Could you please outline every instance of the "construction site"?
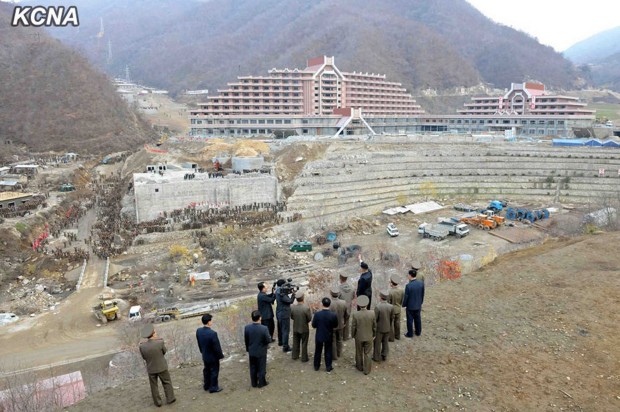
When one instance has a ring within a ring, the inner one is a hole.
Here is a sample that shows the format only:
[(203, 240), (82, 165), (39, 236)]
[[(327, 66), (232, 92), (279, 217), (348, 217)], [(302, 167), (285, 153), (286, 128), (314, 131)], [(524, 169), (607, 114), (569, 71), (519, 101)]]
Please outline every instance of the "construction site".
[[(2, 373), (40, 374), (51, 369), (57, 374), (81, 371), (77, 384), (85, 396), (143, 375), (136, 349), (138, 324), (154, 321), (171, 345), (178, 345), (171, 364), (191, 365), (199, 361), (192, 332), (199, 323), (198, 316), (211, 311), (227, 318), (218, 325), (223, 340), (241, 356), (238, 338), (255, 298), (257, 282), (289, 278), (307, 290), (313, 309), (343, 271), (355, 281), (361, 256), (373, 268), (375, 293), (386, 286), (391, 274), (405, 275), (411, 261), (419, 259), (428, 293), (446, 293), (450, 282), (465, 282), (488, 272), (500, 257), (522, 253), (535, 260), (539, 250), (560, 253), (558, 247), (571, 246), (584, 235), (616, 230), (620, 195), (620, 151), (612, 148), (580, 147), (552, 147), (550, 141), (505, 142), (499, 137), (478, 141), (472, 136), (356, 136), (345, 139), (221, 140), (195, 140), (171, 138), (133, 153), (55, 164), (39, 159), (40, 171), (28, 181), (28, 190), (40, 201), (13, 210), (31, 213), (5, 213), (1, 226), (4, 232), (0, 311), (15, 315), (0, 327)], [(466, 318), (474, 309), (461, 307), (445, 295), (446, 301), (434, 304), (463, 316), (448, 322), (437, 312), (430, 312), (432, 333), (452, 341), (453, 328), (473, 327)], [(443, 406), (455, 404), (437, 393), (428, 395), (427, 405), (432, 407), (436, 395)], [(309, 251), (293, 252), (295, 242), (309, 243)], [(402, 347), (395, 356), (410, 356)], [(61, 184), (70, 184), (73, 190), (61, 190)], [(617, 388), (618, 376), (609, 383)]]

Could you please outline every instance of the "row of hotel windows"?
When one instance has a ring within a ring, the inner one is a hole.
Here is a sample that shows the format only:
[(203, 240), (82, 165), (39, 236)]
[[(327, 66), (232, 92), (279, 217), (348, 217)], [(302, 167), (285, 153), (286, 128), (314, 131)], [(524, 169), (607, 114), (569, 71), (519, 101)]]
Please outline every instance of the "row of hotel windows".
[[(450, 119), (449, 122), (451, 124), (462, 124), (460, 123), (469, 124), (500, 124), (500, 121), (499, 119), (486, 119), (488, 120), (480, 119), (481, 120), (473, 119), (471, 120), (467, 119), (463, 120), (459, 119)], [(529, 125), (554, 125), (563, 126), (565, 122), (562, 120), (529, 120)], [(501, 124), (513, 124), (519, 123), (523, 125), (528, 124), (528, 120), (520, 120), (520, 122), (509, 120), (511, 119), (502, 119)], [(426, 119), (426, 122), (439, 123), (445, 123), (445, 121), (436, 119)]]
[(226, 120), (204, 120), (191, 119), (191, 124), (253, 124), (291, 124), (293, 120), (289, 119), (250, 119)]
[[(466, 103), (466, 105), (471, 104), (491, 104), (496, 105), (500, 104), (498, 99), (487, 100), (483, 100), (475, 99), (475, 103)], [(551, 99), (538, 97), (536, 99), (537, 102), (551, 103), (558, 102), (558, 98), (549, 98)], [(527, 101), (528, 104), (532, 102), (529, 98)], [(505, 98), (504, 101), (508, 101)], [(562, 103), (566, 103), (568, 102), (564, 102)]]

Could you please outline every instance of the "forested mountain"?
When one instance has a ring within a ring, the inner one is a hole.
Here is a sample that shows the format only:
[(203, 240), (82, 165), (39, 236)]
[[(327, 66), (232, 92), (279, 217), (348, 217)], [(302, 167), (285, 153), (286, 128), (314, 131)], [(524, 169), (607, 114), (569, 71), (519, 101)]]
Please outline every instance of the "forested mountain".
[(604, 31), (595, 35), (572, 46), (564, 52), (564, 55), (576, 64), (581, 65), (583, 72), (587, 78), (594, 86), (608, 88), (613, 90), (620, 91), (620, 25), (616, 28)]
[(533, 79), (541, 81), (554, 89), (578, 87), (578, 73), (572, 64), (560, 54), (525, 34), (492, 22), (464, 0), (386, 0), (378, 1), (356, 0), (131, 0), (72, 0), (53, 4), (76, 4), (80, 13), (80, 29), (57, 29), (52, 33), (65, 42), (85, 51), (90, 58), (109, 73), (120, 76), (128, 65), (133, 78), (144, 83), (177, 92), (184, 89), (220, 88), (240, 74), (264, 74), (269, 68), (303, 68), (307, 58), (323, 55), (334, 56), (340, 70), (383, 73), (414, 91), (428, 88), (443, 89), (459, 86), (471, 86), (483, 82), (502, 88), (510, 87), (510, 83)]
[(30, 27), (10, 27), (12, 5), (0, 1), (0, 142), (10, 141), (17, 145), (25, 145), (28, 151), (57, 150), (70, 150), (82, 153), (88, 152), (97, 153), (131, 148), (144, 141), (151, 132), (150, 128), (132, 112), (117, 94), (106, 75), (94, 69), (86, 58), (41, 30)]

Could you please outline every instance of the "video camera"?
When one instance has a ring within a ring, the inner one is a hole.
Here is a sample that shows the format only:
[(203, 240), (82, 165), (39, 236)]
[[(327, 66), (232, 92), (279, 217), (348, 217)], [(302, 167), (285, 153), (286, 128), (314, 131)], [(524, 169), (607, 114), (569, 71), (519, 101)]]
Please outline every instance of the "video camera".
[(289, 295), (294, 293), (299, 290), (299, 286), (292, 283), (294, 281), (290, 278), (288, 278), (280, 287), (279, 291), (281, 296), (282, 295)]

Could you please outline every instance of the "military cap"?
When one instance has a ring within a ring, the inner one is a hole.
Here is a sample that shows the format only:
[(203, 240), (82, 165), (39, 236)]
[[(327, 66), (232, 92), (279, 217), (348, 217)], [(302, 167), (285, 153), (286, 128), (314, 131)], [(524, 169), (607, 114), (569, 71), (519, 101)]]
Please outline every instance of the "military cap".
[(361, 295), (357, 297), (357, 305), (361, 307), (367, 307), (370, 302), (369, 297), (365, 295)]
[(334, 286), (333, 285), (330, 289), (330, 293), (332, 297), (338, 297), (340, 295), (340, 291), (338, 287)]
[(296, 291), (295, 295), (295, 299), (303, 299), (304, 297), (304, 292), (303, 290), (300, 290)]
[(380, 293), (380, 297), (383, 299), (387, 299), (389, 295), (389, 292), (386, 290), (381, 290)]
[(154, 331), (154, 327), (153, 325), (149, 323), (144, 326), (141, 332), (141, 336), (144, 338), (149, 338), (153, 335)]
[(421, 268), (421, 264), (419, 260), (415, 260), (411, 262), (411, 267), (416, 270), (419, 270)]
[(347, 278), (351, 275), (350, 274), (345, 272), (346, 273), (340, 273), (339, 276), (346, 279)]
[(400, 283), (401, 279), (401, 277), (400, 276), (396, 274), (392, 274), (390, 277), (390, 280), (393, 284), (398, 285)]

